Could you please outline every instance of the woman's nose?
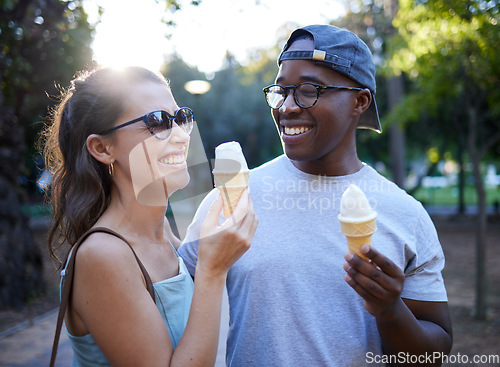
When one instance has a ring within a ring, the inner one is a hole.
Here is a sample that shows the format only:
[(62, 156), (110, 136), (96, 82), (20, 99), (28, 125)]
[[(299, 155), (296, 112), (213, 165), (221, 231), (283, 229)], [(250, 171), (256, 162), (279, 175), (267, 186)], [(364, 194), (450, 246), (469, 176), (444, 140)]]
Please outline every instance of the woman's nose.
[(174, 143), (182, 143), (189, 142), (190, 138), (190, 134), (186, 131), (175, 122), (173, 122), (171, 135), (171, 139), (170, 140)]

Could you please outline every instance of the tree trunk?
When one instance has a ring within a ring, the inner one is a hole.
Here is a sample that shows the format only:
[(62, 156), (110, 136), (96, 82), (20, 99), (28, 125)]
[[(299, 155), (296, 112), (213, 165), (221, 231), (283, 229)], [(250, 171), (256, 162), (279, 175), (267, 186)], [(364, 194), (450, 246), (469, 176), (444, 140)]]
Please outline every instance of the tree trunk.
[(469, 109), (468, 119), (469, 131), (468, 148), (472, 163), (474, 181), (478, 200), (478, 205), (476, 235), (476, 288), (475, 311), (475, 317), (479, 320), (486, 320), (487, 316), (488, 300), (487, 302), (488, 292), (488, 275), (486, 261), (487, 254), (486, 233), (487, 222), (486, 201), (486, 195), (480, 169), (481, 159), (481, 155), (477, 146), (478, 123), (476, 114), (472, 105)]
[(476, 314), (476, 318), (480, 320), (486, 320), (488, 304), (487, 300), (488, 294), (488, 275), (486, 262), (487, 254), (486, 234), (487, 224), (486, 199), (485, 191), (480, 171), (480, 160), (473, 159), (473, 168), (475, 185), (478, 197), (477, 229), (476, 230)]
[(462, 142), (458, 141), (458, 162), (459, 166), (458, 179), (458, 214), (463, 215), (465, 212), (465, 176), (464, 155), (464, 151)]
[(20, 190), (17, 183), (24, 161), (25, 147), (23, 129), (16, 121), (11, 109), (2, 108), (0, 104), (0, 160), (2, 164), (0, 168), (0, 308), (21, 308), (29, 298), (45, 291), (45, 287), (43, 279), (43, 266), (42, 257), (39, 249), (34, 241), (28, 224), (29, 220), (21, 211), (21, 199)]
[[(393, 180), (399, 187), (404, 188), (405, 180), (405, 138), (404, 131), (396, 124), (392, 124), (390, 127), (389, 133), (391, 165), (391, 169), (393, 174)], [(389, 109), (392, 110), (400, 101), (403, 94), (403, 77), (401, 74), (400, 76), (389, 79), (388, 84), (388, 99)]]
[(0, 309), (11, 308), (22, 308), (30, 298), (45, 293), (45, 287), (43, 279), (43, 265), (41, 253), (33, 238), (28, 224), (29, 220), (21, 211), (21, 207), (17, 191), (13, 185), (0, 176), (0, 300)]
[[(392, 124), (389, 129), (389, 150), (391, 162), (391, 168), (393, 176), (393, 180), (399, 187), (404, 188), (405, 174), (405, 138), (404, 131), (396, 124)], [(388, 105), (390, 111), (400, 102), (404, 92), (404, 85), (403, 74), (393, 77), (388, 80)], [(391, 20), (391, 24), (397, 12), (398, 6), (398, 0), (384, 0), (384, 13), (387, 18)], [(394, 36), (395, 30), (391, 25), (388, 30), (390, 37)]]

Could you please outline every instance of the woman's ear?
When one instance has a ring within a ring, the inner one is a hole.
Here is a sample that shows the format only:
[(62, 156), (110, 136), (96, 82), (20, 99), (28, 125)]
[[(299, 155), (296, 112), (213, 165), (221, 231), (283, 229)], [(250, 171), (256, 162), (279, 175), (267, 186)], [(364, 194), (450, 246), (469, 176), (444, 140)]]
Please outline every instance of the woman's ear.
[(359, 91), (357, 95), (355, 109), (355, 113), (360, 115), (365, 111), (367, 110), (370, 105), (372, 100), (372, 96), (370, 91), (368, 91), (370, 90), (366, 88), (360, 91)]
[(87, 149), (92, 156), (97, 160), (102, 163), (108, 165), (114, 161), (111, 152), (109, 141), (108, 139), (104, 139), (101, 135), (96, 134), (92, 134), (87, 137), (86, 144)]

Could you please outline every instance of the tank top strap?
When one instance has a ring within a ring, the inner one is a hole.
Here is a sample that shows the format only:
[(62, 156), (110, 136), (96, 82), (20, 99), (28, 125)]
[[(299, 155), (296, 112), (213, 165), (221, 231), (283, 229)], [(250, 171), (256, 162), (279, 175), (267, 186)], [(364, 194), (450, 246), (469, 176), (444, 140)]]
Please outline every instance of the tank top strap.
[(145, 279), (147, 289), (151, 296), (154, 303), (155, 299), (154, 288), (149, 274), (140, 260), (137, 255), (133, 248), (130, 244), (123, 236), (111, 229), (104, 227), (96, 227), (91, 229), (86, 233), (87, 237), (92, 233), (97, 232), (102, 232), (107, 233), (116, 237), (120, 239), (128, 245), (132, 252), (138, 264)]
[(116, 232), (106, 227), (96, 227), (90, 229), (81, 236), (77, 242), (72, 248), (68, 256), (64, 270), (65, 276), (64, 285), (61, 294), (61, 298), (59, 310), (51, 355), (50, 366), (54, 366), (56, 357), (57, 351), (62, 325), (67, 307), (69, 302), (74, 274), (74, 265), (77, 252), (80, 246), (89, 235), (96, 232), (104, 232), (119, 238), (129, 246), (138, 264), (145, 279), (147, 290), (155, 303), (155, 293), (151, 278), (130, 244), (125, 238)]
[(176, 256), (179, 257), (178, 253), (175, 247), (170, 240), (167, 239), (169, 244), (170, 244), (171, 247)]

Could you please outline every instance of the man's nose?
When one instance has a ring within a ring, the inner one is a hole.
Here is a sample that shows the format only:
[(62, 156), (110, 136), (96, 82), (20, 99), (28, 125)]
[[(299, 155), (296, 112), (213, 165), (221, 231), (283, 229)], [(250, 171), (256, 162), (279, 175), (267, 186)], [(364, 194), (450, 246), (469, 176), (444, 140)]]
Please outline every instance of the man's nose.
[(289, 111), (295, 109), (300, 109), (300, 106), (296, 103), (295, 99), (294, 90), (290, 88), (291, 89), (285, 90), (285, 98), (282, 105), (279, 109), (284, 109), (285, 111)]

